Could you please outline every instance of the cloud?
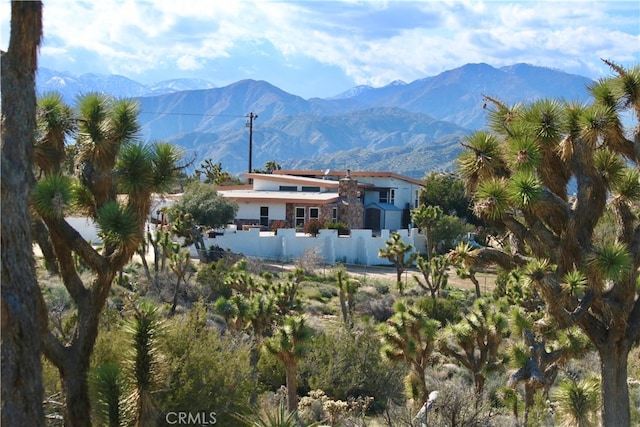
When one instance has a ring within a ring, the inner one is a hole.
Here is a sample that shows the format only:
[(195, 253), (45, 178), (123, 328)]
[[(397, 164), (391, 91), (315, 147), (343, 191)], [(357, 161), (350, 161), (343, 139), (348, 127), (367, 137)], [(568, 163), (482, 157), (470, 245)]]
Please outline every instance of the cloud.
[[(301, 80), (325, 81), (314, 73), (330, 71), (334, 79), (339, 70), (342, 74), (341, 83), (383, 85), (397, 79), (410, 81), (473, 62), (484, 62), (497, 66), (523, 62), (558, 68), (571, 67), (571, 71), (594, 77), (607, 68), (599, 65), (601, 56), (629, 65), (638, 62), (640, 39), (637, 22), (640, 8), (637, 2), (537, 1), (508, 2), (464, 0), (371, 1), (307, 0), (273, 1), (242, 0), (210, 3), (194, 0), (102, 0), (98, 2), (51, 0), (44, 5), (44, 42), (41, 51), (41, 63), (60, 65), (67, 61), (70, 68), (100, 67), (93, 72), (107, 71), (137, 77), (181, 73), (201, 77), (223, 75), (231, 79), (281, 77), (282, 81), (271, 81), (280, 87), (296, 84), (290, 73), (297, 70)], [(8, 14), (1, 13), (0, 49), (8, 44)], [(2, 3), (0, 12), (8, 11), (8, 3)]]
[(204, 68), (205, 62), (191, 55), (183, 55), (177, 59), (176, 64), (179, 70), (195, 70)]

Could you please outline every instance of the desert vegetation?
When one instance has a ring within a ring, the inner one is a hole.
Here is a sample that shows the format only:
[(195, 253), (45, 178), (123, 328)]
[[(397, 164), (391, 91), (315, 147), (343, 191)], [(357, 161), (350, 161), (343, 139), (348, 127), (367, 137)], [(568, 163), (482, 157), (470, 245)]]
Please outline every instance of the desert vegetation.
[[(165, 142), (141, 143), (135, 102), (87, 93), (72, 107), (52, 93), (35, 102), (32, 84), (39, 31), (10, 48), (8, 66), (3, 56), (3, 119), (13, 126), (3, 126), (3, 353), (2, 420), (10, 425), (121, 426), (175, 425), (324, 426), (592, 425), (621, 426), (640, 424), (640, 218), (640, 130), (622, 126), (625, 112), (637, 123), (640, 116), (640, 68), (624, 69), (608, 61), (613, 76), (592, 85), (593, 104), (587, 106), (546, 99), (511, 106), (488, 96), (489, 128), (466, 138), (455, 178), (428, 175), (429, 182), (451, 186), (450, 194), (468, 198), (471, 211), (437, 203), (438, 197), (424, 194), (412, 218), (428, 236), (426, 246), (419, 255), (393, 234), (380, 250), (380, 261), (393, 265), (388, 276), (359, 275), (351, 266), (321, 265), (312, 253), (286, 268), (202, 245), (201, 226), (224, 224), (236, 208), (215, 196), (215, 183), (229, 180), (219, 164), (205, 163), (193, 177), (184, 176), (182, 152)], [(187, 195), (168, 215), (170, 224), (147, 225), (152, 192), (169, 192), (178, 185)], [(99, 225), (100, 245), (85, 241), (65, 219), (71, 213), (87, 216)], [(24, 88), (24, 124), (13, 114), (5, 114), (5, 81)], [(16, 6), (17, 21), (38, 23), (41, 4)], [(450, 238), (471, 226), (482, 243)], [(6, 219), (4, 205), (15, 197), (17, 209)], [(184, 245), (199, 245), (200, 256), (193, 260)], [(21, 73), (19, 47), (31, 61)], [(477, 277), (482, 271), (492, 284), (483, 290)]]

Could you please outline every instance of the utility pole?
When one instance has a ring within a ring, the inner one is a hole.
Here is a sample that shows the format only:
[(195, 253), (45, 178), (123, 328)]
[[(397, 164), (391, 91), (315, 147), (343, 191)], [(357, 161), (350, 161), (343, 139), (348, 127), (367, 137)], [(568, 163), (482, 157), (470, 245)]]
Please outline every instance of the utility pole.
[(245, 126), (249, 128), (249, 145), (248, 168), (248, 172), (251, 173), (252, 171), (252, 150), (253, 128), (253, 120), (258, 118), (258, 115), (253, 113), (254, 112), (250, 112), (246, 117), (250, 119), (246, 122)]

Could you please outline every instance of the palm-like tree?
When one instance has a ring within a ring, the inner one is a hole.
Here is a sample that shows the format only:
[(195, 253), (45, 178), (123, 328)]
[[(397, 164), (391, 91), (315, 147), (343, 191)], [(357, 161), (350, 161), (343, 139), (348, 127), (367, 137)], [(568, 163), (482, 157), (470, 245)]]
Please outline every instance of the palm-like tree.
[(264, 341), (265, 348), (279, 359), (284, 364), (286, 372), (287, 402), (287, 409), (291, 412), (297, 411), (297, 391), (296, 376), (298, 363), (301, 358), (305, 356), (308, 350), (308, 346), (312, 336), (312, 329), (307, 325), (304, 317), (300, 316), (292, 316), (286, 318), (280, 328), (276, 330), (273, 336)]
[(399, 233), (395, 232), (391, 234), (390, 238), (386, 240), (384, 248), (379, 248), (378, 257), (385, 258), (391, 262), (396, 269), (396, 282), (400, 295), (404, 295), (404, 286), (402, 280), (402, 275), (406, 269), (410, 267), (417, 257), (417, 253), (413, 252), (413, 245), (405, 243)]
[(453, 359), (472, 373), (478, 403), (483, 391), (487, 376), (491, 373), (502, 367), (503, 358), (500, 351), (503, 340), (509, 333), (509, 326), (507, 317), (504, 312), (506, 307), (502, 304), (491, 304), (483, 299), (476, 299), (472, 310), (466, 314), (461, 322), (447, 326), (440, 335), (438, 348), (441, 353)]
[[(45, 169), (33, 192), (33, 208), (47, 226), (64, 284), (76, 306), (78, 322), (76, 331), (70, 343), (60, 341), (51, 330), (44, 335), (44, 354), (61, 372), (65, 401), (65, 422), (69, 425), (91, 425), (87, 378), (90, 358), (98, 331), (98, 321), (116, 275), (135, 253), (144, 238), (144, 224), (149, 213), (152, 192), (166, 190), (166, 183), (176, 177), (179, 167), (175, 162), (180, 156), (180, 150), (157, 143), (149, 146), (137, 142), (137, 105), (130, 101), (120, 101), (96, 94), (88, 94), (80, 99), (77, 109), (77, 143), (80, 147), (78, 160), (78, 179), (62, 175), (59, 167)], [(95, 221), (103, 242), (102, 250), (98, 251), (64, 220), (68, 205), (74, 205)], [(75, 257), (80, 258), (94, 273), (91, 284), (85, 284), (76, 269)], [(55, 154), (45, 165), (61, 161), (55, 149), (41, 152)], [(118, 199), (118, 192), (127, 196)], [(43, 135), (47, 133), (43, 124)]]
[[(626, 134), (620, 116), (626, 109), (637, 119), (640, 115), (640, 66), (627, 70), (608, 62), (615, 76), (594, 83), (590, 89), (595, 101), (589, 106), (543, 100), (510, 108), (497, 100), (486, 99), (492, 107), (489, 115), (490, 131), (478, 132), (466, 140), (459, 164), (474, 202), (475, 212), (494, 225), (508, 231), (512, 237), (509, 249), (478, 248), (475, 259), (484, 263), (496, 263), (507, 269), (534, 263), (529, 278), (546, 303), (546, 310), (560, 328), (578, 326), (598, 349), (601, 362), (602, 421), (605, 426), (629, 425), (630, 420), (629, 397), (626, 379), (628, 353), (640, 337), (640, 301), (637, 297), (636, 286), (640, 269), (640, 224), (634, 206), (640, 199), (640, 126)], [(594, 241), (594, 230), (609, 207), (617, 220), (615, 244), (600, 244)], [(565, 277), (582, 276), (586, 285), (576, 292), (576, 288), (566, 285)], [(572, 179), (576, 187), (576, 196), (568, 196), (568, 186)]]
[(382, 335), (383, 346), (382, 351), (384, 356), (390, 360), (397, 361), (403, 360), (409, 365), (410, 373), (405, 380), (408, 397), (414, 398), (418, 403), (418, 408), (428, 400), (429, 392), (425, 378), (425, 373), (436, 345), (436, 335), (441, 323), (429, 318), (423, 313), (406, 306), (404, 302), (398, 301), (395, 305), (395, 314), (389, 319), (385, 325), (381, 325), (380, 331)]

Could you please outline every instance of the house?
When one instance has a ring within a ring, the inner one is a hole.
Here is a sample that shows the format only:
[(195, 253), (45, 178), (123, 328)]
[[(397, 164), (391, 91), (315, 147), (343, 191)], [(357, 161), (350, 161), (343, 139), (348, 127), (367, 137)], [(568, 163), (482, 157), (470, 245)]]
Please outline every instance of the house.
[(217, 192), (227, 199), (236, 201), (239, 207), (235, 222), (238, 227), (258, 227), (267, 230), (276, 225), (281, 228), (302, 228), (309, 220), (344, 223), (351, 229), (392, 230), (405, 229), (410, 226), (411, 218), (410, 211), (418, 206), (419, 191), (425, 182), (390, 172), (347, 171), (343, 172), (300, 170), (278, 170), (271, 174), (249, 173), (243, 175), (252, 184), (240, 186), (219, 187)]

